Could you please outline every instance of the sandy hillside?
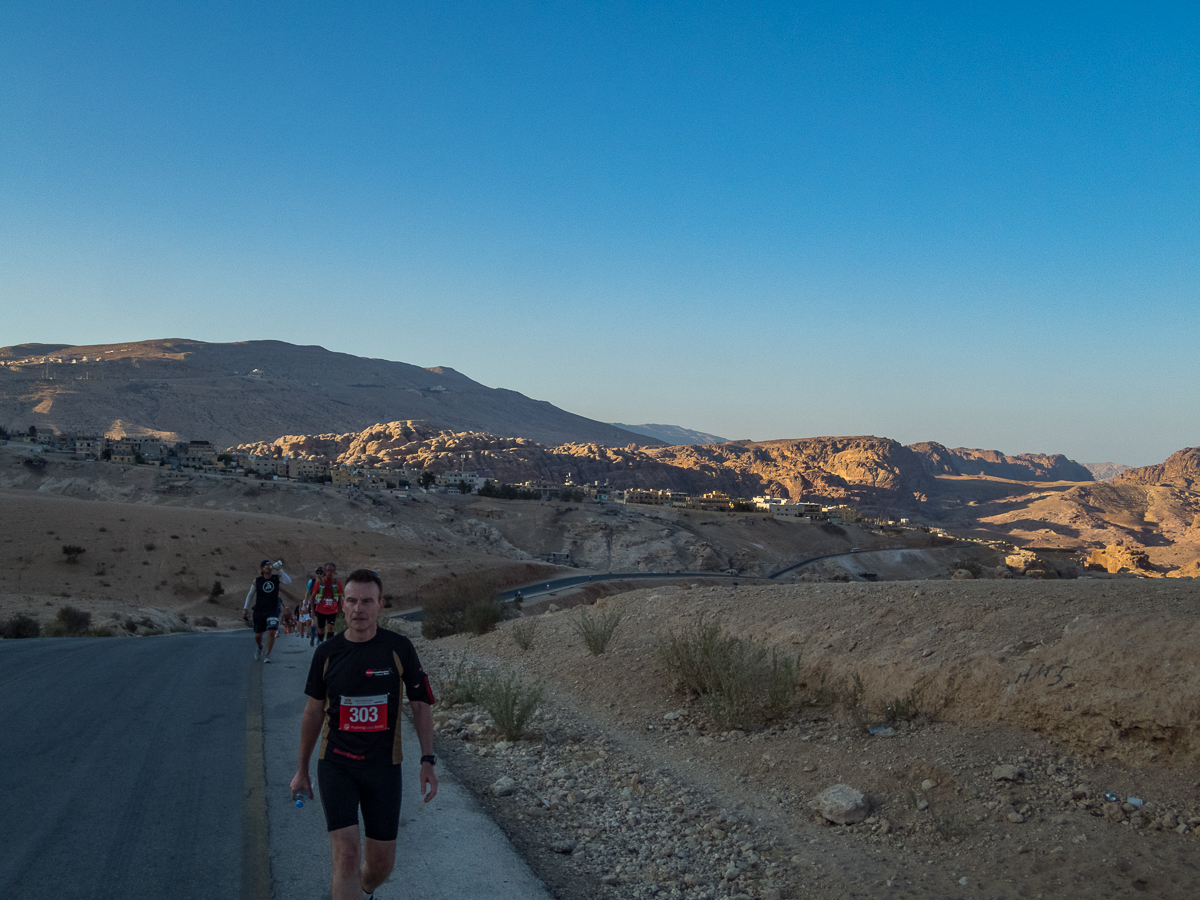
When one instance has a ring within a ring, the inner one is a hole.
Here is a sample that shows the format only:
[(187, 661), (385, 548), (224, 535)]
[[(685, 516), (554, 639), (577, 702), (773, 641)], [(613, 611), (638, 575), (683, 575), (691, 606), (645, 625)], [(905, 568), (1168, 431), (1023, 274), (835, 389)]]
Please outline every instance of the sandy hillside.
[[(511, 622), (492, 635), (421, 642), (422, 658), (443, 683), (452, 680), (461, 661), (483, 666), (503, 665), (546, 687), (547, 697), (535, 740), (503, 745), (470, 706), (440, 711), (440, 752), (448, 752), (561, 896), (578, 897), (1193, 897), (1200, 882), (1200, 725), (1200, 630), (1196, 615), (1200, 584), (1105, 578), (1066, 582), (990, 581), (641, 590), (600, 600), (591, 613), (619, 607), (626, 613), (607, 656), (592, 658), (571, 628), (571, 611), (539, 615), (534, 649), (524, 653), (514, 644)], [(729, 631), (802, 656), (803, 702), (768, 726), (724, 733), (713, 728), (697, 703), (674, 693), (656, 650), (659, 635), (701, 616), (719, 617)], [(837, 782), (864, 792), (871, 816), (859, 825), (837, 826), (819, 821), (807, 802)], [(912, 698), (919, 712), (909, 721), (886, 722), (885, 708), (897, 699)], [(503, 774), (517, 781), (512, 796), (492, 798), (488, 787)], [(1104, 800), (1106, 791), (1146, 801), (1140, 808)], [(870, 736), (863, 726), (893, 727), (891, 737)], [(856, 675), (865, 689), (857, 708), (851, 699)]]
[(270, 440), (282, 434), (354, 429), (397, 419), (426, 419), (457, 430), (484, 429), (503, 436), (520, 435), (544, 442), (591, 441), (616, 444), (656, 444), (660, 441), (574, 414), (510, 390), (487, 388), (449, 367), (422, 368), (400, 362), (366, 358), (273, 340), (220, 343), (170, 339), (90, 346), (32, 345), (0, 348), (0, 425), (18, 432), (31, 426), (118, 436), (152, 434), (171, 440), (208, 440), (221, 447), (245, 441)]

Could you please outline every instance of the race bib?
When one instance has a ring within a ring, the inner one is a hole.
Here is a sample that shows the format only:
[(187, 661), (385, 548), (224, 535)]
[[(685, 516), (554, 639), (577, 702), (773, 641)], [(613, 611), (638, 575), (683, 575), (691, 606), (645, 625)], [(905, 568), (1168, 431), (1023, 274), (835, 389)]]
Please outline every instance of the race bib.
[(279, 620), (277, 617), (268, 617), (266, 620), (267, 629), (272, 630), (277, 628)]
[(374, 732), (387, 730), (387, 695), (382, 695), (359, 697), (341, 697), (340, 708), (339, 729), (348, 732)]

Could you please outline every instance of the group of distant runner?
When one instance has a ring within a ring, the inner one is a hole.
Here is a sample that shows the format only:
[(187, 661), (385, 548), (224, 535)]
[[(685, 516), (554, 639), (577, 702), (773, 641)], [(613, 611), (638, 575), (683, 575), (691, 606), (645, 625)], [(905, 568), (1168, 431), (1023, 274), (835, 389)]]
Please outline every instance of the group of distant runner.
[(242, 618), (252, 622), (257, 647), (254, 659), (269, 663), (278, 631), (309, 638), (310, 647), (333, 637), (338, 614), (342, 612), (344, 584), (336, 575), (336, 564), (331, 562), (317, 567), (307, 583), (303, 599), (291, 608), (287, 605), (280, 589), (284, 585), (292, 584), (292, 580), (283, 569), (281, 561), (263, 560), (260, 564), (260, 573), (246, 595)]
[[(303, 600), (287, 611), (280, 588), (292, 582), (280, 561), (264, 560), (244, 603), (243, 618), (252, 620), (256, 644), (255, 659), (268, 664), (279, 628), (308, 640), (315, 647), (305, 688), (308, 699), (302, 714), (299, 762), (289, 786), (291, 799), (314, 798), (309, 759), (319, 743), (317, 778), (332, 851), (332, 897), (336, 900), (370, 899), (394, 868), (402, 791), (400, 774), (402, 754), (398, 728), (402, 690), (407, 696), (421, 751), (419, 793), (427, 803), (437, 794), (438, 780), (434, 771), (432, 706), (436, 701), (411, 640), (377, 625), (384, 606), (382, 581), (375, 571), (356, 569), (342, 583), (332, 562), (318, 567), (307, 583)], [(344, 616), (345, 630), (337, 635), (335, 625), (339, 612)], [(362, 841), (359, 832), (360, 810), (364, 824)]]

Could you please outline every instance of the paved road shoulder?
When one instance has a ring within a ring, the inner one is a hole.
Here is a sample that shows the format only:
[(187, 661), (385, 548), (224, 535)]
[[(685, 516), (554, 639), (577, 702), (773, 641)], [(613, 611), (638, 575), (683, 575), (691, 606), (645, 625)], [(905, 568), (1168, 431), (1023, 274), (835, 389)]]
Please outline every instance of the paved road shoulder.
[[(420, 754), (416, 737), (406, 716), (402, 720), (405, 755), (403, 803), (395, 874), (378, 896), (389, 899), (411, 894), (433, 900), (484, 896), (498, 900), (550, 900), (549, 894), (492, 820), (481, 809), (462, 784), (439, 764), (440, 789), (437, 798), (427, 805), (418, 798), (416, 761)], [(301, 713), (305, 702), (303, 687), (312, 653), (307, 641), (286, 635), (277, 643), (272, 663), (263, 670), (263, 720), (272, 872), (275, 896), (298, 900), (323, 900), (329, 896), (330, 852), (319, 795), (298, 811), (288, 796), (288, 786), (295, 769)], [(410, 882), (411, 888), (400, 892), (394, 882)], [(247, 651), (252, 653), (252, 641), (247, 640)]]

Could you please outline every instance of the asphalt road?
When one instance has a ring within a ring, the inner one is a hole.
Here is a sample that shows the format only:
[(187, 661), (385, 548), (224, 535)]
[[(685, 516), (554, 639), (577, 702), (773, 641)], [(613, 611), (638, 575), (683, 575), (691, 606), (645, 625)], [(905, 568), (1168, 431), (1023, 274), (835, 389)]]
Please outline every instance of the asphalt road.
[(246, 634), (183, 634), (144, 639), (50, 639), (0, 641), (0, 779), (4, 801), (0, 827), (0, 896), (11, 900), (187, 897), (225, 899), (245, 896), (242, 867), (248, 659)]
[[(711, 572), (623, 573), (603, 573), (562, 577), (533, 583), (499, 593), (495, 596), (502, 602), (511, 601), (519, 591), (525, 599), (585, 584), (617, 580), (662, 579), (717, 579), (751, 583), (772, 580), (821, 560), (852, 555), (850, 550), (808, 558), (766, 576), (738, 575)], [(405, 619), (420, 620), (420, 615), (414, 611), (404, 614)], [(853, 555), (865, 555), (875, 551), (862, 549)], [(883, 549), (890, 551), (910, 548), (892, 547)]]
[[(167, 898), (230, 900), (328, 900), (330, 853), (319, 796), (298, 811), (288, 797), (288, 783), (295, 768), (304, 683), (312, 653), (306, 641), (285, 635), (278, 641), (269, 667), (253, 660), (253, 638), (248, 630), (225, 633), (187, 634), (135, 639), (45, 639), (0, 641), (0, 816), (0, 897), (4, 900), (144, 900)], [(397, 871), (380, 896), (420, 896), (434, 900), (485, 896), (499, 900), (550, 900), (543, 887), (453, 774), (444, 771), (438, 798), (426, 805), (417, 798), (418, 745), (405, 718), (405, 794)]]

